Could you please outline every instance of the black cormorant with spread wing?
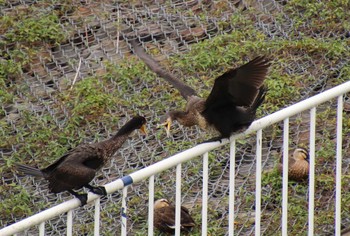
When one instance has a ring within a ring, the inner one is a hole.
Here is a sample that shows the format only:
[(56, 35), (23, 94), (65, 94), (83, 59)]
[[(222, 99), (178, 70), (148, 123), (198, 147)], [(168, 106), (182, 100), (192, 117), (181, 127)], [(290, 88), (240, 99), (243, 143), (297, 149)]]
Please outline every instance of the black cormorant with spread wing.
[(270, 65), (269, 61), (265, 57), (260, 56), (241, 66), (235, 69), (231, 69), (215, 79), (214, 85), (207, 99), (203, 99), (197, 95), (196, 91), (174, 76), (162, 69), (160, 65), (150, 56), (144, 50), (134, 39), (130, 42), (134, 49), (134, 53), (143, 60), (146, 65), (154, 72), (174, 86), (188, 102), (185, 111), (176, 110), (167, 112), (167, 118), (165, 123), (168, 136), (170, 133), (170, 126), (173, 120), (177, 120), (181, 125), (188, 126), (198, 125), (205, 130), (213, 130), (220, 134), (218, 136), (207, 141), (215, 141), (230, 137), (234, 133), (242, 130), (248, 128), (255, 118), (257, 108), (261, 105), (264, 100), (267, 90), (263, 84)]

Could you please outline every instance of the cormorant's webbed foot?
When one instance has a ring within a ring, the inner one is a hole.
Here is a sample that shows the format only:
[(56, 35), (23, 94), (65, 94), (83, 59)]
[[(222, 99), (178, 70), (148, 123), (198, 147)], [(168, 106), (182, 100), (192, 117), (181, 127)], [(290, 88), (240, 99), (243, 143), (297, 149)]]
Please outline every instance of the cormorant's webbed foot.
[(81, 206), (83, 206), (87, 204), (88, 195), (86, 194), (79, 194), (75, 192), (72, 190), (68, 190), (69, 194), (70, 193), (80, 200), (81, 204)]
[(220, 136), (216, 136), (218, 137), (214, 137), (207, 140), (201, 143), (215, 142), (220, 141), (218, 142), (222, 143), (222, 139), (224, 139), (224, 137)]
[(84, 186), (87, 187), (90, 191), (94, 193), (102, 196), (106, 196), (107, 194), (105, 187), (101, 186), (95, 187), (88, 184)]

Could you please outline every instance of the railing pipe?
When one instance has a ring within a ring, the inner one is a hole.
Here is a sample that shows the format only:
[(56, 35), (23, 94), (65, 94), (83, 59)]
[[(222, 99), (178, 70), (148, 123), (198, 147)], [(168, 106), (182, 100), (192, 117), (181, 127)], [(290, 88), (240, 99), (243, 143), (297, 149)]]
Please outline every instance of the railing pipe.
[(99, 236), (100, 234), (100, 198), (98, 198), (95, 200), (95, 204), (94, 221), (94, 236)]
[(203, 155), (203, 180), (202, 203), (202, 235), (205, 236), (207, 235), (207, 224), (208, 202), (208, 176), (209, 172), (208, 165), (209, 165), (208, 156), (209, 156), (207, 152)]
[(153, 236), (154, 226), (153, 228), (154, 220), (154, 175), (151, 175), (149, 179), (149, 195), (148, 212), (148, 236)]
[(342, 167), (342, 137), (343, 119), (343, 96), (339, 96), (338, 98), (337, 115), (337, 130), (336, 134), (337, 139), (336, 154), (336, 198), (335, 203), (336, 207), (335, 212), (335, 235), (341, 235), (341, 185), (342, 179), (341, 181)]
[(68, 236), (72, 236), (73, 226), (73, 210), (69, 210), (67, 213), (67, 230), (66, 235)]
[(181, 168), (181, 163), (176, 166), (176, 195), (175, 216), (175, 236), (179, 236), (180, 234), (181, 224), (180, 220), (181, 214)]
[[(311, 108), (350, 91), (350, 81), (348, 81), (331, 89), (295, 104), (291, 106), (255, 121), (251, 125), (246, 131), (233, 136), (233, 138), (238, 139), (243, 137), (265, 127), (273, 124)], [(138, 182), (153, 175), (175, 166), (180, 163), (185, 162), (197, 156), (203, 155), (204, 153), (221, 146), (227, 144), (230, 140), (223, 140), (221, 143), (217, 142), (200, 144), (192, 148), (177, 154), (136, 172), (133, 173), (128, 177), (132, 179), (131, 183)], [(72, 199), (20, 221), (0, 230), (0, 235), (12, 235), (48, 220), (65, 213), (80, 206), (80, 201), (77, 199)], [(119, 179), (106, 185), (105, 185), (107, 193), (111, 193), (123, 188), (126, 184), (125, 179)], [(92, 193), (89, 193), (88, 203), (98, 198), (99, 196)], [(127, 184), (130, 184), (129, 180)]]
[(254, 132), (260, 129), (278, 122), (284, 120), (285, 118), (293, 116), (303, 111), (310, 109), (331, 99), (337, 97), (350, 91), (350, 81), (349, 81), (328, 90), (309, 98), (299, 102), (272, 114), (264, 117), (254, 122), (244, 134)]
[(282, 161), (283, 169), (282, 167), (283, 171), (282, 183), (283, 181), (282, 190), (282, 235), (287, 235), (287, 227), (288, 223), (287, 219), (288, 213), (288, 169), (289, 160), (288, 162), (289, 148), (289, 118), (284, 119), (283, 134), (283, 163)]
[(40, 223), (39, 228), (39, 236), (45, 236), (45, 222), (41, 222), (43, 223)]
[(308, 203), (309, 201), (308, 213), (309, 217), (308, 218), (308, 235), (311, 236), (314, 234), (314, 206), (315, 184), (315, 147), (316, 115), (316, 107), (312, 107), (310, 111), (310, 141), (309, 145), (310, 147), (309, 154), (310, 158), (309, 163), (309, 196)]
[(234, 213), (235, 207), (234, 209), (235, 199), (235, 146), (236, 148), (235, 139), (233, 139), (230, 145), (230, 165), (229, 184), (230, 188), (229, 189), (229, 220), (229, 236), (233, 236), (234, 234), (234, 222), (235, 224), (234, 217)]
[(122, 195), (122, 202), (121, 219), (121, 234), (122, 236), (126, 236), (127, 234), (127, 200), (128, 188), (127, 186), (123, 188)]
[(256, 137), (256, 183), (255, 212), (255, 236), (259, 236), (261, 233), (261, 190), (262, 170), (262, 130), (258, 130)]

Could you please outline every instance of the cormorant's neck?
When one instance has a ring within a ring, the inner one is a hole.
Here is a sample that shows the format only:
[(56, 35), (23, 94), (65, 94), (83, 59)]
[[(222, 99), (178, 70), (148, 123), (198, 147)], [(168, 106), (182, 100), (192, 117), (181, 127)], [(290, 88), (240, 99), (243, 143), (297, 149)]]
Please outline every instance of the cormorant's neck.
[(109, 139), (102, 142), (104, 147), (105, 155), (106, 157), (111, 158), (116, 151), (121, 147), (128, 138), (129, 136), (133, 131), (134, 130), (130, 130), (130, 131), (121, 133), (120, 131), (112, 137)]
[(127, 132), (120, 132), (120, 131), (111, 138), (114, 141), (119, 140), (123, 140), (125, 142), (130, 135), (134, 130), (131, 130)]
[(131, 122), (126, 123), (122, 128), (121, 126), (120, 130), (113, 136), (113, 138), (117, 138), (123, 136), (127, 136), (131, 134), (135, 129), (135, 128)]

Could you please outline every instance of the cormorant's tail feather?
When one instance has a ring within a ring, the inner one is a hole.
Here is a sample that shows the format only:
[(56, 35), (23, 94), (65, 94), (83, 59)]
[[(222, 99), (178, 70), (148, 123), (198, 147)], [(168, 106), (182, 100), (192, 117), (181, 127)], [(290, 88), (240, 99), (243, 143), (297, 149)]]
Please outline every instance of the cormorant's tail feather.
[(30, 175), (40, 177), (44, 177), (42, 172), (38, 169), (37, 168), (17, 163), (16, 166), (18, 171), (22, 172), (27, 175)]
[(268, 90), (265, 86), (262, 86), (259, 90), (259, 92), (250, 108), (250, 109), (252, 109), (250, 110), (255, 112), (257, 109), (263, 102), (265, 98), (266, 94)]
[(191, 96), (193, 95), (197, 96), (197, 94), (194, 89), (187, 85), (182, 81), (177, 78), (172, 74), (166, 71), (160, 66), (158, 62), (154, 60), (151, 56), (147, 54), (141, 46), (139, 46), (135, 39), (128, 42), (130, 42), (134, 50), (134, 53), (154, 72), (159, 76), (167, 81), (177, 89), (186, 100)]

